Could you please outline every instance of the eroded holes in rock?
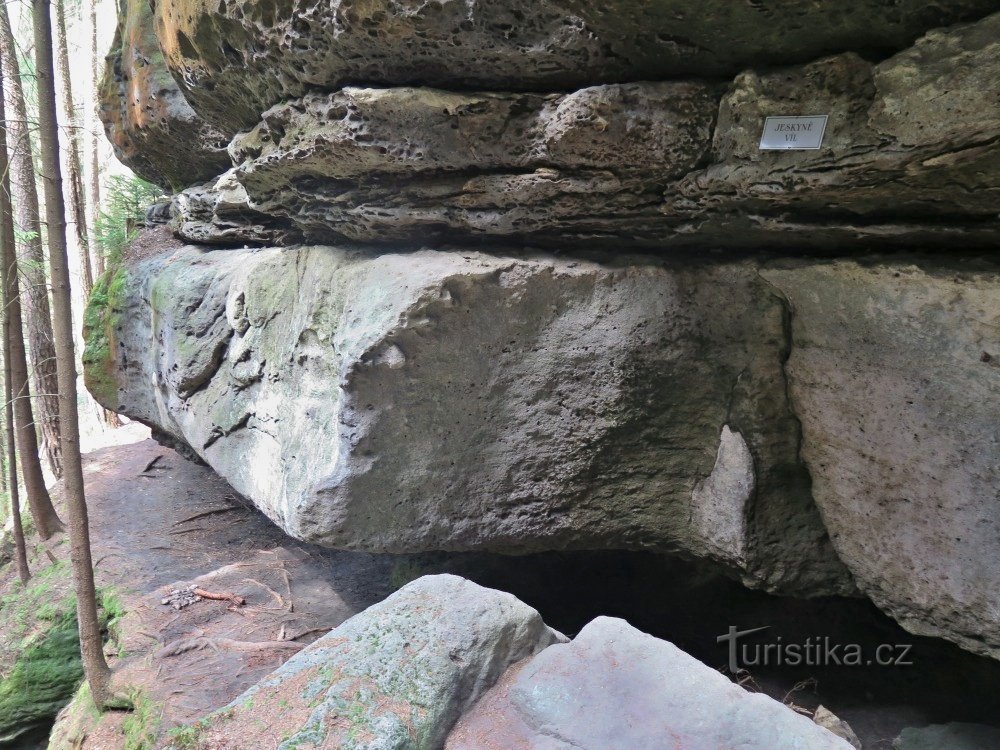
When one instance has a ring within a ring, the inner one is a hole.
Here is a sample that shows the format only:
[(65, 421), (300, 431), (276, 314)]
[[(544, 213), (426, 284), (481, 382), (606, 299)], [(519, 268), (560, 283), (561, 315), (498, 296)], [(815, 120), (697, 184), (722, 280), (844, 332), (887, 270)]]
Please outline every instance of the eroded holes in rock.
[(197, 59), (199, 53), (187, 35), (182, 31), (177, 31), (177, 36), (178, 48), (183, 56), (190, 59)]

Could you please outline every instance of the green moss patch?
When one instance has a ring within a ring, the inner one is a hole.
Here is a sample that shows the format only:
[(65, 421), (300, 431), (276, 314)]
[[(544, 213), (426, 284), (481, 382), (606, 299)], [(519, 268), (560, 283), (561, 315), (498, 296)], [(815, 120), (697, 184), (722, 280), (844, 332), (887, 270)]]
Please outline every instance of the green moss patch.
[(123, 311), (128, 275), (123, 266), (116, 269), (109, 268), (95, 283), (84, 313), (84, 327), (85, 347), (82, 357), (85, 383), (88, 389), (104, 407), (115, 410), (118, 400), (118, 386), (115, 363), (115, 328)]
[(0, 682), (0, 742), (12, 739), (49, 720), (72, 698), (83, 675), (75, 613), (62, 613), (36, 642), (26, 648), (7, 677)]
[[(75, 599), (72, 593), (71, 570), (68, 561), (60, 560), (44, 567), (35, 567), (33, 576), (24, 587), (17, 581), (0, 600), (0, 745), (49, 722), (73, 697), (83, 678), (76, 614)], [(112, 591), (104, 590), (99, 593), (102, 625), (113, 631), (115, 621), (121, 616), (121, 604)]]

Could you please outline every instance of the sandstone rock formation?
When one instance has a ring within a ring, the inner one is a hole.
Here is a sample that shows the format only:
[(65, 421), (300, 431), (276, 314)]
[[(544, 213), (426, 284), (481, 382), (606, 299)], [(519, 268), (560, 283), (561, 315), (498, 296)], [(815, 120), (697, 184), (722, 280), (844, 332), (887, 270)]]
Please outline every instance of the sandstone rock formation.
[(156, 31), (168, 64), (195, 109), (203, 116), (233, 132), (253, 126), (268, 107), (316, 88), (332, 90), (349, 83), (422, 84), (457, 89), (552, 91), (602, 82), (732, 74), (747, 66), (802, 62), (836, 51), (878, 52), (902, 48), (928, 29), (977, 18), (998, 9), (995, 0), (953, 0), (946, 4), (929, 4), (919, 0), (846, 0), (830, 6), (804, 0), (791, 0), (775, 10), (755, 3), (735, 4), (727, 0), (711, 0), (694, 6), (681, 0), (595, 2), (591, 0), (446, 0), (436, 3), (395, 0), (361, 3), (351, 0), (285, 6), (241, 0), (165, 0), (156, 4)]
[(511, 595), (481, 587), (452, 575), (423, 577), (347, 621), (285, 663), (273, 673), (198, 726), (197, 747), (276, 747), (287, 750), (304, 745), (335, 748), (381, 748), (400, 750), (434, 750), (441, 748), (454, 722), (514, 664), (530, 657), (564, 638), (546, 626), (537, 612)]
[(913, 633), (945, 636), (973, 650), (1000, 658), (1000, 468), (1000, 269), (996, 264), (968, 261), (946, 265), (925, 260), (918, 263), (865, 264), (844, 262), (768, 270), (762, 274), (786, 295), (791, 307), (793, 345), (787, 367), (793, 405), (803, 424), (802, 454), (810, 468), (814, 495), (836, 549), (866, 594)]
[(221, 710), (204, 718), (186, 733), (185, 748), (276, 748), (288, 750), (301, 746), (398, 750), (514, 750), (519, 748), (652, 750), (671, 740), (677, 748), (738, 747), (742, 750), (850, 750), (850, 744), (771, 698), (749, 693), (670, 644), (635, 630), (619, 619), (597, 618), (571, 642), (545, 626), (538, 613), (508, 594), (482, 588), (453, 575), (424, 576), (334, 629)]
[(398, 552), (436, 549), (522, 551), (568, 548), (670, 549), (717, 561), (760, 588), (810, 594), (851, 592), (854, 585), (832, 551), (810, 495), (808, 474), (797, 454), (801, 431), (787, 400), (782, 366), (789, 349), (785, 304), (749, 262), (671, 266), (645, 257), (617, 266), (541, 255), (490, 255), (466, 250), (385, 254), (328, 247), (206, 252), (190, 247), (122, 271), (123, 298), (104, 314), (103, 330), (88, 333), (93, 343), (104, 333), (110, 345), (88, 350), (88, 387), (103, 404), (154, 426), (185, 443), (288, 532), (299, 538), (339, 547)]
[[(178, 229), (189, 241), (260, 242), (259, 221), (250, 218), (245, 233), (230, 219), (241, 211), (269, 216), (295, 229), (290, 239), (373, 242), (489, 238), (549, 244), (562, 248), (567, 241), (650, 247), (703, 247), (711, 241), (734, 246), (840, 247), (846, 239), (871, 245), (990, 244), (1000, 238), (996, 209), (1000, 185), (1000, 161), (995, 144), (1000, 128), (1000, 106), (981, 106), (1000, 99), (1000, 13), (975, 23), (928, 34), (912, 47), (874, 66), (850, 52), (768, 74), (744, 72), (728, 86), (698, 81), (592, 86), (567, 94), (459, 93), (427, 88), (347, 88), (281, 102), (264, 112), (257, 126), (235, 137), (229, 148), (235, 168), (226, 184), (239, 183), (246, 194), (218, 200), (240, 210), (219, 216), (215, 233), (210, 212), (186, 209), (187, 204), (202, 206), (205, 198), (180, 203)], [(828, 113), (830, 119), (821, 151), (763, 152), (758, 149), (762, 119), (773, 113)]]
[(486, 694), (458, 724), (449, 737), (445, 750), (518, 750), (537, 747), (549, 750), (586, 750), (675, 748), (739, 748), (743, 750), (851, 750), (851, 744), (776, 701), (760, 693), (750, 693), (671, 644), (638, 631), (619, 619), (599, 617), (586, 626), (570, 643), (551, 646), (533, 658), (509, 670), (499, 685)]
[[(137, 148), (122, 155), (186, 188), (173, 198), (174, 229), (190, 242), (259, 249), (183, 250), (124, 269), (103, 282), (107, 306), (88, 316), (87, 384), (104, 405), (139, 419), (198, 454), (290, 534), (329, 545), (387, 551), (615, 548), (669, 551), (704, 559), (764, 590), (810, 596), (862, 591), (913, 632), (940, 635), (978, 653), (1000, 656), (1000, 541), (996, 517), (1000, 268), (982, 259), (1000, 238), (1000, 6), (993, 0), (760, 4), (553, 0), (334, 3), (288, 6), (237, 0), (168, 0), (126, 12), (120, 80), (160, 80), (154, 102), (175, 114), (128, 119), (134, 89), (120, 86), (121, 109), (106, 105), (112, 136)], [(757, 148), (765, 116), (828, 114), (822, 149), (775, 153)], [(186, 133), (184, 173), (164, 173), (163, 156), (177, 133)], [(921, 259), (871, 255), (898, 248), (938, 253)], [(856, 264), (820, 261), (819, 253), (856, 258)], [(779, 256), (805, 252), (815, 259), (793, 263)]]
[(126, 0), (98, 93), (100, 112), (107, 136), (119, 160), (143, 178), (163, 187), (178, 190), (218, 174), (229, 166), (226, 146), (230, 136), (207, 124), (191, 109), (165, 65), (152, 25), (152, 11), (149, 3), (138, 0)]

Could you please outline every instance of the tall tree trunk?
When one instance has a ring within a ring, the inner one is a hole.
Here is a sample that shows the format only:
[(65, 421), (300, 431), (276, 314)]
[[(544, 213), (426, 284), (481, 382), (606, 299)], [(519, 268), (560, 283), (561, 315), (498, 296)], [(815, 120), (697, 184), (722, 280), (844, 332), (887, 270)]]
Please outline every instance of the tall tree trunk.
[(94, 280), (90, 257), (85, 205), (86, 201), (82, 175), (79, 141), (79, 125), (74, 104), (70, 73), (64, 0), (55, 0), (56, 30), (56, 50), (62, 87), (64, 118), (69, 134), (67, 138), (68, 152), (68, 178), (70, 194), (70, 219), (74, 226), (79, 251), (80, 273), (84, 303), (88, 299), (92, 289)]
[(5, 315), (3, 325), (3, 333), (5, 354), (4, 367), (5, 380), (4, 385), (5, 407), (6, 464), (5, 481), (8, 485), (17, 570), (22, 584), (27, 583), (30, 577), (30, 571), (28, 566), (25, 537), (21, 517), (20, 501), (16, 470), (16, 454), (14, 439), (14, 430), (13, 411), (11, 401), (12, 392), (10, 384), (9, 352), (8, 344), (10, 332), (8, 323)]
[[(6, 473), (10, 504), (17, 568), (21, 582), (26, 584), (30, 576), (28, 565), (25, 540), (21, 517), (19, 490), (16, 469), (15, 434), (12, 398), (11, 375), (11, 341), (13, 336), (20, 335), (20, 331), (15, 331), (11, 325), (11, 316), (9, 312), (3, 315), (0, 331), (3, 340), (4, 408), (6, 455)], [(5, 311), (10, 311), (17, 292), (15, 281), (17, 268), (14, 242), (12, 208), (10, 199), (6, 141), (0, 149), (0, 202), (0, 288), (0, 296)], [(0, 94), (0, 122), (5, 120), (4, 96)], [(0, 83), (4, 78), (0, 72)]]
[(72, 565), (77, 604), (77, 614), (84, 670), (96, 705), (102, 708), (109, 700), (110, 671), (104, 655), (97, 609), (96, 595), (80, 449), (77, 404), (77, 380), (72, 319), (70, 279), (67, 254), (65, 212), (60, 164), (50, 13), (50, 0), (32, 0), (39, 107), (41, 158), (45, 188), (45, 201), (53, 295), (53, 320), (56, 346), (62, 447), (64, 468), (63, 487), (69, 521)]
[(39, 206), (26, 104), (14, 37), (6, 3), (0, 0), (0, 55), (7, 86), (9, 108), (12, 118), (8, 121), (7, 140), (11, 162), (11, 177), (15, 211), (14, 221), (22, 234), (18, 246), (18, 263), (20, 276), (24, 282), (21, 293), (29, 347), (33, 389), (35, 393), (44, 453), (53, 476), (62, 477), (61, 448), (59, 442), (59, 431), (56, 364), (42, 239)]
[(91, 103), (87, 110), (90, 123), (88, 129), (89, 143), (88, 141), (90, 166), (88, 198), (89, 208), (90, 245), (96, 276), (103, 274), (105, 269), (104, 255), (96, 240), (96, 226), (101, 204), (99, 138), (98, 97), (99, 85), (103, 67), (103, 57), (99, 55), (98, 46), (97, 17), (97, 0), (89, 0), (90, 49), (92, 61), (91, 82)]
[[(7, 269), (13, 294), (7, 303), (6, 316), (9, 320), (11, 334), (9, 338), (12, 398), (16, 425), (17, 443), (29, 506), (39, 535), (44, 540), (63, 527), (46, 488), (40, 462), (30, 389), (27, 362), (23, 339), (23, 328), (19, 292), (19, 282), (16, 264)], [(0, 202), (9, 206), (7, 211), (0, 210), (0, 221), (3, 225), (4, 236), (12, 242), (14, 237), (12, 215), (9, 205), (10, 200), (9, 165), (6, 138), (0, 138), (0, 159), (1, 173)], [(6, 120), (5, 111), (2, 120)]]

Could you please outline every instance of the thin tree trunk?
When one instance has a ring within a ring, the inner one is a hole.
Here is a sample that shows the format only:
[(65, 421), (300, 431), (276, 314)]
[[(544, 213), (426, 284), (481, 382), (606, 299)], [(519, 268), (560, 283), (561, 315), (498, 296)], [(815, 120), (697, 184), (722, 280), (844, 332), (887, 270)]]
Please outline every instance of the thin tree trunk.
[[(10, 351), (11, 385), (17, 437), (17, 450), (21, 458), (21, 466), (30, 509), (39, 535), (44, 540), (63, 527), (46, 488), (40, 462), (24, 343), (17, 268), (16, 264), (8, 269), (13, 295), (9, 301), (6, 313), (12, 333), (9, 339)], [(2, 188), (0, 192), (0, 201), (10, 203), (9, 161), (5, 137), (0, 139), (0, 165), (2, 169)], [(12, 241), (14, 237), (12, 215), (9, 205), (6, 212), (0, 210), (0, 220), (4, 225), (5, 237)]]
[[(6, 471), (4, 475), (9, 495), (17, 568), (21, 582), (26, 584), (30, 577), (24, 533), (21, 518), (19, 490), (17, 478), (11, 379), (11, 338), (21, 333), (12, 329), (10, 313), (6, 312), (3, 316), (0, 331), (3, 340), (4, 406), (6, 457)], [(15, 279), (17, 266), (15, 256), (12, 210), (10, 198), (6, 145), (5, 140), (0, 150), (0, 169), (3, 175), (0, 187), (0, 286), (4, 312), (13, 308), (12, 302), (17, 293)], [(5, 120), (4, 97), (0, 95), (0, 121)], [(0, 73), (0, 82), (4, 77)]]
[(62, 475), (61, 449), (59, 443), (59, 430), (56, 365), (42, 240), (39, 204), (31, 146), (27, 110), (16, 47), (6, 3), (0, 0), (0, 52), (12, 118), (8, 123), (7, 140), (11, 164), (11, 175), (15, 212), (14, 220), (23, 235), (17, 246), (19, 273), (24, 283), (21, 294), (30, 353), (32, 383), (35, 393), (44, 453), (53, 475), (59, 479)]
[(90, 168), (88, 198), (89, 208), (90, 246), (94, 261), (95, 275), (100, 276), (105, 271), (105, 261), (103, 252), (96, 240), (96, 227), (101, 203), (99, 137), (98, 130), (100, 126), (97, 114), (99, 84), (102, 71), (102, 58), (98, 51), (97, 14), (97, 0), (89, 0), (90, 47), (93, 66), (91, 80), (92, 101), (87, 111), (90, 124), (88, 128), (89, 140), (89, 154)]
[(55, 0), (56, 30), (56, 52), (62, 84), (63, 113), (68, 133), (68, 178), (70, 194), (70, 219), (74, 226), (79, 251), (80, 271), (84, 304), (89, 297), (94, 281), (89, 249), (89, 244), (85, 208), (86, 200), (82, 176), (79, 142), (79, 130), (73, 98), (70, 74), (64, 0)]
[(50, 0), (32, 0), (39, 109), (41, 156), (45, 188), (45, 201), (53, 295), (53, 320), (56, 346), (62, 447), (64, 470), (63, 487), (68, 515), (72, 565), (77, 603), (77, 613), (83, 665), (95, 704), (102, 708), (109, 700), (110, 671), (105, 658), (98, 615), (79, 439), (77, 404), (77, 380), (72, 319), (70, 278), (67, 253), (65, 215), (60, 164), (50, 13)]

